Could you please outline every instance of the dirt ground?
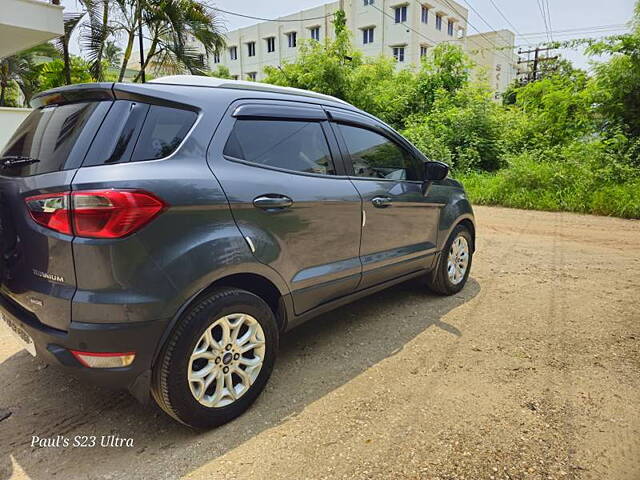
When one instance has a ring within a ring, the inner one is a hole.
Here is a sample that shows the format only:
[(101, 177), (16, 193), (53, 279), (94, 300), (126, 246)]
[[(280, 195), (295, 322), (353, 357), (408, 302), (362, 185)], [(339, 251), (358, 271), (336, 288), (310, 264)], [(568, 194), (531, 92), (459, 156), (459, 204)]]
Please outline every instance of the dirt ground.
[[(0, 337), (0, 410), (12, 415), (0, 422), (0, 479), (287, 479), (326, 478), (461, 479), (640, 479), (640, 222), (590, 216), (477, 207), (478, 249), (469, 283), (461, 293), (448, 299), (431, 295), (415, 283), (406, 283), (325, 315), (285, 336), (275, 371), (266, 391), (244, 416), (216, 430), (198, 434), (176, 424), (153, 407), (142, 407), (126, 394), (87, 386), (29, 356), (9, 337)], [(114, 435), (133, 439), (134, 447), (31, 447), (32, 434), (43, 438)]]

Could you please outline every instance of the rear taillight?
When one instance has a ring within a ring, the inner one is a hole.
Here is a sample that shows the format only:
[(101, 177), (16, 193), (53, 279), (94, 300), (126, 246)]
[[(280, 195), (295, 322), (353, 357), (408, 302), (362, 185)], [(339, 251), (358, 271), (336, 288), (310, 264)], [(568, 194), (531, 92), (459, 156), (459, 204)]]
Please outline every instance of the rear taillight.
[(61, 233), (91, 238), (122, 238), (135, 232), (148, 223), (166, 208), (166, 204), (160, 199), (149, 192), (134, 190), (93, 190), (39, 195), (27, 198), (26, 203), (30, 214), (34, 221), (45, 227)]
[(46, 194), (30, 197), (25, 200), (30, 214), (34, 221), (43, 226), (61, 233), (68, 234), (72, 234), (68, 193), (58, 193), (54, 194)]

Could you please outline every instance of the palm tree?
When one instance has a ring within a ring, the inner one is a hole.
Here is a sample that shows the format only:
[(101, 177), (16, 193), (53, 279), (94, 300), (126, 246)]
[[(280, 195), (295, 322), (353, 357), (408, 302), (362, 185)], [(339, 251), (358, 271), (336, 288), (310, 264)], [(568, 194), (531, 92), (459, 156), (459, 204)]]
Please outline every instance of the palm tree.
[[(151, 42), (143, 68), (146, 69), (150, 65), (154, 66), (155, 70), (168, 71), (174, 73), (179, 73), (186, 70), (193, 74), (203, 74), (205, 69), (205, 57), (224, 48), (226, 42), (221, 32), (222, 28), (218, 19), (205, 5), (193, 0), (149, 0), (142, 16), (144, 22), (151, 35)], [(204, 48), (204, 55), (201, 49), (196, 47), (196, 43)], [(139, 72), (134, 81), (139, 81), (141, 72)]]
[(54, 43), (60, 51), (62, 55), (64, 63), (64, 71), (65, 81), (67, 85), (71, 84), (71, 64), (69, 49), (69, 43), (72, 33), (79, 24), (82, 18), (85, 14), (85, 12), (75, 12), (69, 13), (63, 15), (64, 27), (64, 35), (54, 40)]
[(105, 44), (103, 53), (106, 64), (110, 67), (115, 67), (119, 65), (122, 54), (122, 49), (113, 41), (107, 41)]
[(81, 0), (86, 9), (88, 17), (88, 22), (83, 25), (83, 31), (81, 37), (82, 45), (87, 53), (87, 59), (90, 63), (90, 71), (93, 78), (97, 81), (104, 80), (103, 63), (105, 56), (105, 50), (107, 47), (107, 40), (112, 32), (112, 28), (109, 23), (110, 15), (109, 0)]
[[(225, 44), (221, 25), (213, 11), (197, 0), (116, 0), (112, 3), (116, 6), (114, 31), (127, 37), (120, 70), (119, 81), (123, 80), (127, 65), (130, 61), (134, 43), (141, 21), (145, 30), (149, 33), (151, 42), (147, 56), (141, 69), (153, 65), (157, 69), (181, 71), (187, 70), (191, 73), (204, 73), (204, 57), (223, 48)], [(194, 44), (200, 44), (204, 50), (203, 54)]]

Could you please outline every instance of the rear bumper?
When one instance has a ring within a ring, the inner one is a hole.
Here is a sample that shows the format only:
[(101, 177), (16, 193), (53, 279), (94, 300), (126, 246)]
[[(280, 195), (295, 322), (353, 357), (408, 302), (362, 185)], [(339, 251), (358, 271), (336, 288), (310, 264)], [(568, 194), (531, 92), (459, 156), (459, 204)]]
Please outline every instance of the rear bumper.
[[(0, 294), (0, 309), (5, 317), (27, 333), (33, 339), (37, 356), (47, 363), (61, 366), (74, 375), (93, 383), (113, 388), (127, 388), (140, 400), (144, 402), (148, 399), (150, 382), (150, 373), (157, 347), (170, 320), (158, 320), (146, 322), (122, 323), (93, 323), (71, 322), (67, 331), (58, 330), (42, 324), (30, 316), (24, 314), (18, 306)], [(70, 350), (97, 352), (124, 352), (133, 351), (136, 355), (132, 364), (126, 367), (99, 369), (85, 367), (71, 354)]]

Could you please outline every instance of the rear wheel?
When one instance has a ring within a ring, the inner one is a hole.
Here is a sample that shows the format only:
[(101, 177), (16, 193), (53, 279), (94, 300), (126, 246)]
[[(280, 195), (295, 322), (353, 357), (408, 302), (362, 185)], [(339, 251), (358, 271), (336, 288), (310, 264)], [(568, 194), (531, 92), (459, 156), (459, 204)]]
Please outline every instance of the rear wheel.
[(466, 283), (470, 272), (474, 250), (473, 239), (469, 230), (463, 225), (458, 225), (452, 232), (447, 240), (439, 258), (438, 263), (434, 270), (428, 274), (427, 281), (427, 286), (434, 292), (444, 295), (451, 295), (460, 291)]
[(211, 428), (227, 422), (244, 412), (253, 402), (264, 388), (273, 368), (278, 345), (278, 330), (273, 312), (263, 300), (250, 292), (233, 288), (225, 288), (213, 292), (186, 312), (163, 350), (154, 370), (152, 393), (159, 406), (170, 415), (181, 422), (195, 428)]

